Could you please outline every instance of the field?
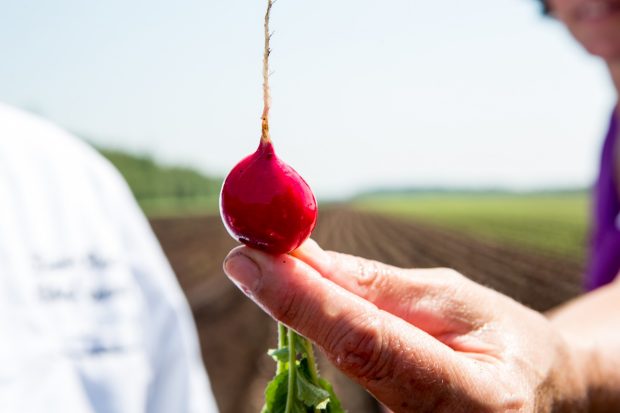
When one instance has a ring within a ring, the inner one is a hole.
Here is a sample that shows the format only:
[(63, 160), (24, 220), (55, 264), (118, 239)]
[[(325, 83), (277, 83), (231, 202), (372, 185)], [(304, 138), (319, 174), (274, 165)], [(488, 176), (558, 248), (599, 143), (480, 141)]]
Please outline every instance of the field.
[[(347, 252), (404, 267), (452, 267), (476, 281), (502, 292), (535, 309), (545, 311), (578, 294), (583, 266), (581, 258), (574, 256), (557, 257), (552, 254), (541, 254), (530, 248), (520, 248), (484, 237), (472, 237), (461, 231), (455, 231), (417, 219), (395, 215), (390, 216), (344, 207), (324, 207), (321, 211), (318, 225), (313, 237), (326, 248)], [(151, 223), (183, 287), (196, 319), (205, 363), (208, 369), (213, 389), (222, 413), (254, 413), (260, 410), (264, 386), (273, 373), (274, 364), (264, 352), (275, 344), (275, 323), (237, 290), (221, 271), (222, 260), (235, 243), (226, 233), (217, 214), (179, 218), (152, 218)], [(349, 412), (362, 413), (380, 412), (374, 399), (319, 357), (322, 372), (335, 386)]]
[(500, 242), (543, 253), (574, 257), (582, 259), (585, 253), (587, 226), (587, 217), (589, 206), (588, 196), (585, 192), (569, 193), (526, 194), (522, 195), (508, 194), (469, 194), (395, 195), (373, 196), (357, 199), (354, 204), (358, 209), (411, 218), (419, 222), (432, 224), (491, 241)]

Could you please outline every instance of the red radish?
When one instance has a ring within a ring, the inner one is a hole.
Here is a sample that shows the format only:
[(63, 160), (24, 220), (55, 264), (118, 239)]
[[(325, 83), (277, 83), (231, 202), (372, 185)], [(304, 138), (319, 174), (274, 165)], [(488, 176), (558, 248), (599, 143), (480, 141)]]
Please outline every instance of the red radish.
[[(264, 107), (262, 117), (262, 134), (258, 149), (235, 166), (225, 179), (220, 196), (220, 212), (226, 228), (235, 239), (249, 246), (274, 254), (288, 253), (300, 246), (313, 230), (317, 217), (317, 203), (309, 186), (296, 171), (277, 157), (274, 151), (269, 132), (268, 115), (270, 107), (269, 81), (269, 45), (271, 37), (269, 30), (270, 13), (275, 0), (267, 0), (264, 28), (265, 43), (263, 65), (263, 87)], [(282, 324), (278, 323), (278, 348), (267, 352), (277, 363), (275, 377), (269, 382), (265, 391), (265, 403), (260, 412), (267, 413), (319, 412), (332, 413), (345, 413), (330, 384), (319, 377), (312, 345), (308, 340)]]
[(317, 217), (317, 206), (315, 198), (309, 186), (296, 171), (277, 157), (270, 141), (262, 139), (256, 152), (239, 162), (227, 176), (222, 189), (220, 201), (221, 214), (228, 232), (237, 240), (251, 247), (275, 254), (287, 253), (297, 248), (307, 239), (314, 228)]
[(265, 20), (265, 44), (263, 64), (263, 85), (264, 107), (262, 118), (262, 132), (260, 144), (256, 152), (245, 158), (234, 167), (224, 181), (220, 198), (220, 212), (226, 228), (233, 238), (251, 247), (275, 254), (288, 253), (300, 246), (309, 236), (315, 226), (317, 217), (317, 203), (309, 186), (296, 171), (277, 157), (274, 151), (269, 132), (268, 116), (270, 107), (269, 74), (270, 35), (268, 25), (269, 17), (273, 1), (269, 0)]

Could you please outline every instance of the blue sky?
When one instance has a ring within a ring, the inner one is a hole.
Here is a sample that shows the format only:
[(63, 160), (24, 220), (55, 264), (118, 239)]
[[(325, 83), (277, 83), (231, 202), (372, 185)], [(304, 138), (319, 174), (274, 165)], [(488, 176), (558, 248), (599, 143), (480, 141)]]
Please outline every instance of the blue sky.
[[(364, 0), (278, 0), (273, 13), (272, 74), (273, 104), (271, 124), (275, 149), (308, 180), (320, 197), (344, 196), (366, 188), (381, 186), (499, 186), (523, 189), (590, 184), (595, 175), (599, 148), (614, 97), (603, 65), (583, 52), (558, 23), (540, 16), (535, 0), (445, 0), (441, 1), (395, 0), (384, 2)], [(264, 0), (186, 1), (121, 1), (89, 2), (65, 0), (20, 2), (0, 0), (0, 51), (0, 100), (43, 114), (64, 127), (90, 137), (97, 144), (150, 154), (162, 161), (193, 166), (205, 172), (223, 174), (257, 146), (260, 133), (262, 25)]]

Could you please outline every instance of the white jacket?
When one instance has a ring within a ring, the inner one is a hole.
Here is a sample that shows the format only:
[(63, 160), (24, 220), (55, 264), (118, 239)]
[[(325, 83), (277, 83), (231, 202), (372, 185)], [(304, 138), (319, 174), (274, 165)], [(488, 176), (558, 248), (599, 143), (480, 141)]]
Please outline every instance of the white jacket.
[(91, 148), (50, 123), (0, 103), (0, 413), (211, 413), (217, 410), (202, 363), (196, 332), (189, 308), (174, 275), (145, 219), (122, 178), (113, 167)]

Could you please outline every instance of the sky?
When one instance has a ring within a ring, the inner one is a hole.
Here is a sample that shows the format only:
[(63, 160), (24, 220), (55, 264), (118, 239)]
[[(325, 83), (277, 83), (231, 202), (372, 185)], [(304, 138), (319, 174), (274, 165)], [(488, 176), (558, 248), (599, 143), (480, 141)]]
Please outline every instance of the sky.
[[(595, 176), (602, 138), (615, 98), (603, 64), (582, 51), (560, 24), (542, 16), (535, 0), (392, 0), (385, 2), (365, 0), (278, 0), (272, 15), (272, 94), (271, 131), (276, 152), (303, 175), (320, 198), (336, 198), (379, 187), (500, 187), (519, 190), (590, 185)], [(177, 1), (109, 0), (102, 2), (32, 0), (27, 2), (0, 0), (0, 100), (39, 114), (99, 145), (148, 155), (166, 163), (190, 166), (209, 174), (225, 175), (239, 160), (256, 149), (259, 140), (262, 105), (262, 21), (266, 0)]]

